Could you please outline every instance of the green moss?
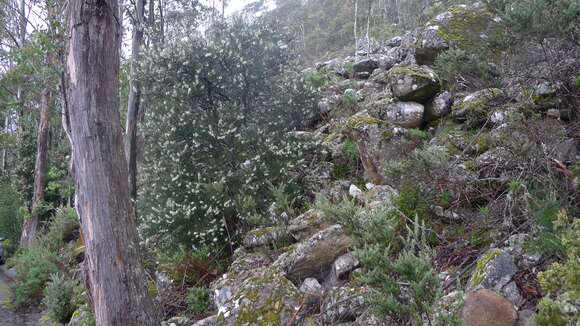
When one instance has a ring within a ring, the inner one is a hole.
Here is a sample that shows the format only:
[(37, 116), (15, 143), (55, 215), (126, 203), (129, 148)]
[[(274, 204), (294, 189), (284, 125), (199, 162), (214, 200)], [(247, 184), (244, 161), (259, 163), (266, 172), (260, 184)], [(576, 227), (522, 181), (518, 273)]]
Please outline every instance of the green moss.
[(387, 130), (385, 131), (384, 131), (382, 135), (384, 140), (388, 140), (392, 139), (395, 135), (395, 133), (391, 130)]
[(408, 132), (408, 136), (413, 140), (422, 140), (424, 141), (429, 139), (430, 137), (429, 133), (425, 131), (418, 129), (409, 129)]
[(354, 115), (347, 120), (346, 127), (349, 129), (357, 129), (364, 126), (375, 125), (381, 125), (385, 123), (384, 121), (367, 115)]
[(486, 266), (494, 259), (500, 255), (501, 255), (501, 251), (498, 249), (492, 249), (487, 252), (477, 261), (475, 269), (473, 273), (472, 280), (472, 286), (475, 287), (479, 286), (483, 281), (486, 275), (485, 270)]
[(460, 110), (468, 112), (471, 111), (485, 111), (489, 108), (489, 104), (498, 99), (503, 97), (505, 95), (501, 89), (494, 88), (478, 91), (477, 93), (473, 94), (473, 98), (469, 99), (465, 99), (453, 107), (454, 110)]
[(472, 171), (476, 171), (477, 169), (477, 165), (475, 161), (476, 160), (468, 160), (463, 163), (463, 164), (466, 170)]
[(456, 47), (466, 50), (472, 53), (483, 51), (487, 52), (498, 53), (495, 44), (495, 40), (501, 36), (501, 31), (495, 22), (492, 14), (483, 10), (475, 10), (459, 6), (455, 6), (449, 9), (452, 16), (447, 24), (440, 25), (435, 23), (438, 27), (437, 34), (450, 45)]
[[(285, 278), (278, 275), (278, 271), (269, 271), (266, 275), (260, 276), (256, 276), (246, 281), (246, 288), (241, 290), (234, 300), (242, 304), (240, 311), (235, 321), (235, 326), (241, 326), (252, 325), (263, 326), (280, 325), (282, 321), (281, 316), (285, 313), (289, 314), (294, 311), (287, 304), (288, 301), (299, 302), (299, 295), (290, 281)], [(218, 322), (224, 323), (225, 319), (221, 314), (218, 318)], [(273, 288), (270, 292), (264, 294), (264, 288)]]

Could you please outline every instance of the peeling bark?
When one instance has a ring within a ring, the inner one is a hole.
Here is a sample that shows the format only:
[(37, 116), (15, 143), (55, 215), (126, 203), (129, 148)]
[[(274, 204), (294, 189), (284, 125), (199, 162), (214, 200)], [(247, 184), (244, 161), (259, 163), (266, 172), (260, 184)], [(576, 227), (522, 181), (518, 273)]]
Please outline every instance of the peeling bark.
[(77, 200), (75, 204), (81, 220), (82, 232), (86, 247), (86, 264), (89, 288), (97, 325), (108, 326), (158, 326), (159, 322), (147, 290), (145, 272), (142, 266), (133, 207), (129, 194), (127, 163), (123, 152), (123, 137), (119, 114), (119, 29), (117, 0), (72, 0), (70, 4), (68, 57), (69, 87), (68, 98)]

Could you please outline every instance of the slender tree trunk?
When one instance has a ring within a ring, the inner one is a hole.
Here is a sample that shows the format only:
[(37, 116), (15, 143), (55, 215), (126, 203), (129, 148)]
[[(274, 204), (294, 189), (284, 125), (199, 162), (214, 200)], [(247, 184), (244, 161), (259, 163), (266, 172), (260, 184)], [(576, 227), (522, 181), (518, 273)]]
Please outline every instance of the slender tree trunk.
[[(23, 225), (20, 242), (20, 247), (28, 248), (32, 245), (36, 237), (39, 225), (39, 211), (40, 207), (44, 201), (44, 191), (46, 183), (46, 176), (48, 163), (49, 135), (49, 121), (51, 97), (51, 93), (50, 86), (46, 86), (42, 93), (40, 118), (38, 123), (37, 144), (36, 149), (37, 149), (34, 174), (34, 189), (31, 210), (31, 217), (25, 220)], [(47, 58), (47, 62), (52, 62), (50, 53)]]
[(367, 0), (369, 1), (368, 6), (367, 25), (366, 31), (367, 51), (367, 57), (370, 56), (371, 52), (371, 48), (370, 29), (371, 14), (372, 6), (372, 0)]
[(140, 107), (141, 89), (137, 77), (137, 66), (139, 62), (141, 49), (143, 42), (143, 29), (145, 24), (144, 17), (144, 0), (136, 0), (136, 15), (133, 28), (132, 43), (132, 54), (130, 72), (130, 85), (125, 131), (125, 154), (128, 165), (129, 178), (128, 179), (131, 199), (135, 200), (137, 196), (137, 136), (138, 118)]
[[(7, 156), (7, 150), (5, 147), (2, 151), (0, 161), (0, 175), (4, 175), (6, 170)], [(6, 115), (4, 121), (4, 130), (5, 134), (8, 134), (9, 130), (9, 113), (6, 113)]]
[(121, 52), (123, 46), (124, 30), (124, 10), (125, 12), (124, 4), (124, 0), (118, 0), (118, 18), (119, 32), (118, 45)]
[(161, 44), (164, 44), (164, 32), (165, 28), (164, 23), (164, 13), (163, 0), (158, 0), (159, 16), (160, 21), (159, 24), (159, 34)]
[(133, 207), (129, 194), (127, 162), (123, 153), (123, 137), (119, 114), (119, 66), (120, 62), (118, 45), (119, 31), (116, 16), (118, 8), (117, 0), (102, 0), (98, 1), (72, 0), (70, 4), (69, 29), (70, 33), (67, 60), (71, 130), (77, 198), (76, 207), (80, 217), (82, 232), (86, 247), (87, 279), (97, 326), (159, 326), (159, 322), (147, 290), (145, 272), (142, 266)]
[(355, 0), (354, 15), (354, 28), (355, 48), (355, 60), (358, 60), (358, 36), (357, 32), (358, 12), (358, 0)]
[(148, 38), (147, 41), (147, 46), (149, 46), (153, 44), (155, 36), (156, 37), (157, 37), (155, 27), (155, 4), (154, 0), (149, 0), (148, 18), (147, 21), (149, 28), (150, 33)]

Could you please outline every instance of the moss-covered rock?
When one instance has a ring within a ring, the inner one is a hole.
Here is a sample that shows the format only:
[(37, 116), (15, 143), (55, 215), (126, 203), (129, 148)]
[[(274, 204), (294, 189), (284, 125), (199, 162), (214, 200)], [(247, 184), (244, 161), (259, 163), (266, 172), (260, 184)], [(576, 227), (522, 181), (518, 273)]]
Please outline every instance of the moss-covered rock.
[(390, 70), (388, 78), (390, 87), (395, 97), (402, 101), (411, 101), (420, 103), (424, 103), (433, 97), (441, 89), (440, 80), (436, 73), (431, 69), (425, 66), (395, 66)]
[(287, 228), (281, 227), (265, 227), (250, 231), (244, 236), (243, 243), (246, 248), (250, 249), (259, 247), (270, 246), (275, 246), (279, 247), (292, 242), (292, 238), (288, 232)]
[(515, 264), (514, 257), (505, 250), (495, 249), (491, 249), (482, 256), (478, 261), (468, 284), (468, 290), (489, 289), (501, 294), (510, 301), (515, 304), (519, 304), (522, 298), (517, 285), (511, 280), (518, 270)]
[(415, 59), (420, 64), (432, 64), (439, 54), (451, 47), (461, 48), (471, 53), (482, 53), (498, 57), (501, 52), (495, 41), (501, 33), (498, 22), (498, 18), (493, 15), (480, 3), (468, 5), (459, 5), (453, 6), (446, 11), (438, 15), (427, 23), (425, 27), (421, 32), (415, 53)]
[(351, 239), (344, 231), (340, 225), (333, 225), (317, 233), (307, 240), (296, 245), (292, 249), (278, 257), (273, 266), (281, 271), (282, 274), (297, 284), (300, 284), (305, 278), (312, 277), (321, 279), (327, 275), (331, 268), (332, 264), (336, 258), (347, 252), (348, 247), (351, 245)]
[(484, 89), (468, 95), (462, 99), (454, 103), (452, 109), (452, 117), (456, 122), (465, 123), (472, 127), (475, 127), (485, 123), (492, 113), (505, 102), (505, 94), (501, 89), (493, 88), (488, 89)]
[(217, 318), (217, 325), (222, 326), (261, 326), (286, 325), (293, 317), (300, 305), (301, 299), (300, 291), (287, 279), (280, 275), (278, 271), (274, 269), (268, 269), (263, 273), (251, 277), (247, 279), (240, 285), (240, 289), (229, 303), (220, 309)]

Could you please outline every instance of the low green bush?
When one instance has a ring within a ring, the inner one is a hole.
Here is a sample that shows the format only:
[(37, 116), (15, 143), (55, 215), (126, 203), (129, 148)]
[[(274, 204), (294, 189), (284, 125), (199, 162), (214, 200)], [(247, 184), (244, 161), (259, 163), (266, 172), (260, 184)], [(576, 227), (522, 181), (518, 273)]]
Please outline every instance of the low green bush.
[(539, 310), (535, 321), (541, 326), (577, 325), (580, 321), (580, 316), (577, 314), (570, 314), (566, 312), (572, 307), (578, 308), (578, 301), (580, 298), (580, 220), (576, 219), (573, 222), (565, 210), (561, 210), (557, 213), (557, 217), (554, 222), (555, 230), (560, 233), (561, 244), (565, 252), (565, 257), (561, 262), (557, 262), (552, 265), (544, 272), (539, 273), (538, 278), (540, 284), (546, 295), (539, 304)]
[(186, 301), (188, 306), (188, 310), (192, 313), (198, 315), (208, 310), (209, 306), (209, 293), (206, 288), (197, 287), (193, 287), (188, 289)]
[(44, 290), (44, 296), (43, 303), (51, 320), (62, 323), (66, 323), (70, 320), (77, 308), (77, 295), (80, 291), (81, 285), (75, 280), (68, 279), (60, 273), (56, 273), (51, 275), (50, 281)]
[(38, 303), (42, 296), (45, 285), (50, 280), (50, 275), (58, 272), (58, 254), (45, 247), (39, 246), (34, 246), (29, 249), (21, 251), (9, 261), (9, 265), (16, 267), (17, 277), (15, 287), (15, 295), (14, 302), (17, 307), (21, 307), (30, 304)]

